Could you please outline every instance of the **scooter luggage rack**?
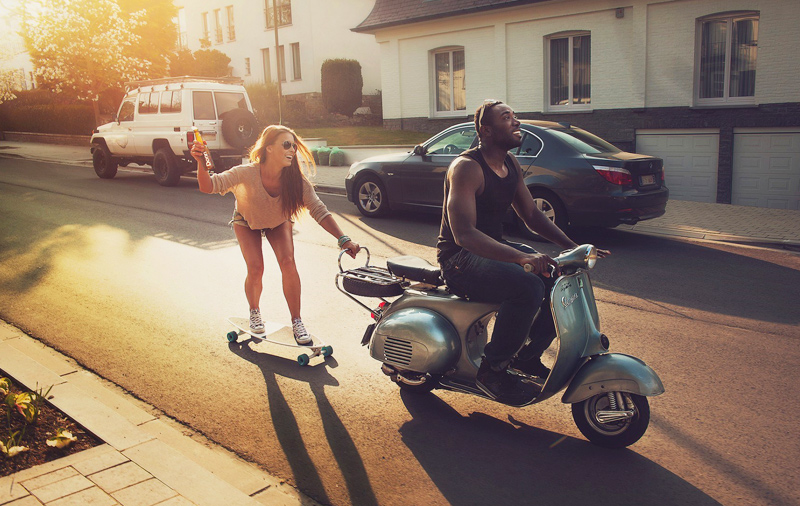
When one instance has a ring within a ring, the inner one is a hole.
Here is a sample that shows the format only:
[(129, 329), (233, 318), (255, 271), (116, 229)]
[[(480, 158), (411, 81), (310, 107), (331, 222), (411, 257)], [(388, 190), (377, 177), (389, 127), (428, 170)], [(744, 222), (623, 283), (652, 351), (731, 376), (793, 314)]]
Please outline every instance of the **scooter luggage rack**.
[(352, 295), (377, 298), (384, 302), (389, 302), (384, 298), (401, 295), (408, 282), (392, 274), (388, 269), (369, 265), (370, 257), (369, 250), (365, 247), (361, 247), (367, 254), (367, 259), (365, 265), (354, 269), (344, 270), (341, 264), (342, 255), (347, 251), (341, 250), (338, 261), (340, 271), (336, 276), (336, 288), (371, 313), (375, 313), (375, 309), (369, 307)]

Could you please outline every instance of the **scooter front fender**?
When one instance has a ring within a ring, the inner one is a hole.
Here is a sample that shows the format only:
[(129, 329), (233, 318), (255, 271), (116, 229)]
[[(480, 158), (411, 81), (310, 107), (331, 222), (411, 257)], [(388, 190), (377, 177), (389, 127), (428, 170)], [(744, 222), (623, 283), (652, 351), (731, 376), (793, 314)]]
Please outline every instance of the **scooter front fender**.
[(571, 404), (582, 401), (600, 393), (618, 391), (647, 396), (654, 396), (662, 394), (665, 390), (661, 381), (655, 371), (638, 358), (623, 354), (609, 353), (593, 356), (583, 364), (571, 381), (562, 398), (562, 402)]

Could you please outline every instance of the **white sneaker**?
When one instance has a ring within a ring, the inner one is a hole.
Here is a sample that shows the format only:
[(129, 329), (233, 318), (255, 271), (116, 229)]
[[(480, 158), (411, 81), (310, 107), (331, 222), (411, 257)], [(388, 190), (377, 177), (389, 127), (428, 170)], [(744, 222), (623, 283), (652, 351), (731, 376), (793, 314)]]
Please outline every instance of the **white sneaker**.
[(301, 345), (307, 345), (312, 343), (312, 339), (305, 328), (303, 323), (300, 318), (292, 320), (292, 325), (294, 337), (297, 343)]
[(260, 334), (264, 332), (265, 328), (261, 317), (260, 310), (256, 308), (250, 310), (250, 328), (252, 332)]

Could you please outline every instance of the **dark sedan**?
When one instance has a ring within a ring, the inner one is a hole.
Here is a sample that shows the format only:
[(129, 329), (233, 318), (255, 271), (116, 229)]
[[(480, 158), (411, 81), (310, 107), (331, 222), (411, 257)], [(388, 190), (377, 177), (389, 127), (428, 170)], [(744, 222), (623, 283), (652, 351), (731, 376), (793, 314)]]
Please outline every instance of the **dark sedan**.
[[(669, 192), (664, 183), (662, 160), (655, 157), (624, 152), (591, 133), (571, 125), (544, 121), (521, 120), (522, 142), (520, 147), (511, 151), (517, 158), (524, 172), (524, 181), (540, 209), (560, 227), (600, 226), (608, 227), (655, 218), (664, 214)], [(478, 141), (473, 122), (453, 126), (436, 135), (410, 152), (372, 157), (353, 164), (345, 180), (347, 196), (363, 215), (371, 217), (385, 216), (390, 210), (427, 210), (442, 212), (444, 178), (449, 164), (464, 150), (476, 146)]]

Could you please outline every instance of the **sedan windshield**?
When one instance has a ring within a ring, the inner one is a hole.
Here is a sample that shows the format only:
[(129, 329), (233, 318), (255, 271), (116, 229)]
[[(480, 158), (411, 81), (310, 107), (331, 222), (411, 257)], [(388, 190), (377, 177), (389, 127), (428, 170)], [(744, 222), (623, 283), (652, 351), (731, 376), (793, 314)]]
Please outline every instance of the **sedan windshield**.
[(614, 153), (621, 151), (606, 141), (588, 132), (575, 127), (560, 129), (550, 129), (551, 133), (574, 148), (579, 152), (583, 154)]

